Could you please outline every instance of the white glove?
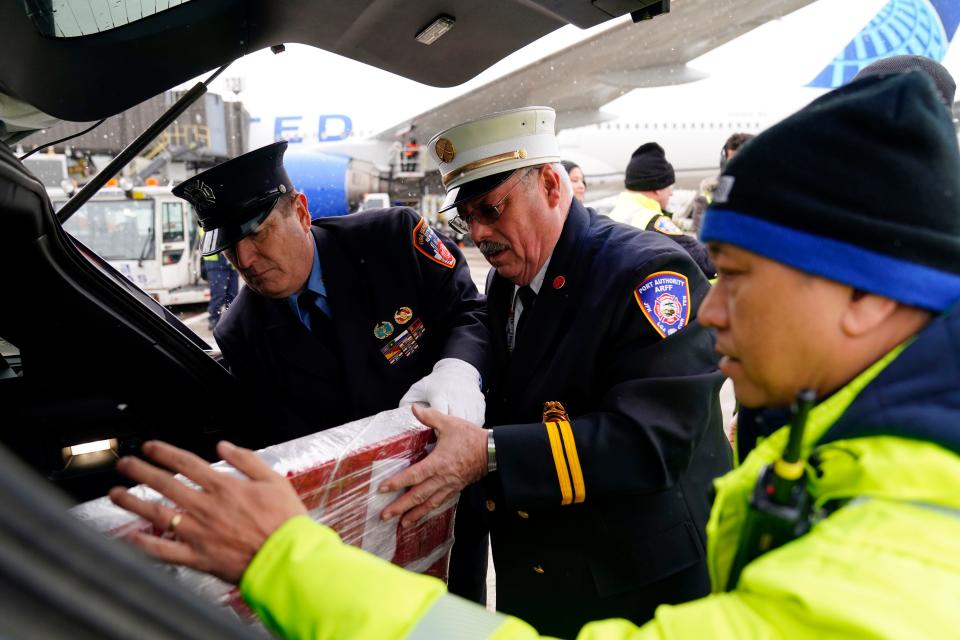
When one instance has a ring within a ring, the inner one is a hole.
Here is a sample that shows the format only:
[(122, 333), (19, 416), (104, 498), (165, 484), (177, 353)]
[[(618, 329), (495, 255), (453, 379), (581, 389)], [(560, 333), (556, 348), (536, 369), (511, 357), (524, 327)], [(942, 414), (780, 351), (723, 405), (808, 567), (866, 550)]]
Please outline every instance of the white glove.
[(485, 399), (480, 387), (480, 374), (474, 366), (462, 360), (451, 358), (443, 358), (436, 363), (431, 373), (414, 383), (400, 401), (400, 406), (421, 403), (454, 417), (459, 417), (478, 425), (483, 425), (485, 420)]

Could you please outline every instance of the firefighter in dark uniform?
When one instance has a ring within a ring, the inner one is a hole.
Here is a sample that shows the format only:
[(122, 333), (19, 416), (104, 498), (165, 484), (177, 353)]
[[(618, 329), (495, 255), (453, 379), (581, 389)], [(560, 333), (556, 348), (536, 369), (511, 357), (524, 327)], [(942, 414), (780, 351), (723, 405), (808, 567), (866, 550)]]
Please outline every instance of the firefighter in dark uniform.
[[(479, 382), (486, 368), (488, 341), (483, 300), (472, 281), (467, 264), (454, 243), (441, 239), (416, 212), (403, 207), (311, 221), (304, 195), (297, 193), (282, 164), (287, 142), (278, 142), (248, 153), (195, 176), (173, 190), (194, 205), (204, 232), (201, 249), (204, 256), (223, 252), (247, 283), (213, 333), (232, 372), (251, 389), (250, 400), (270, 418), (272, 443), (306, 434), (417, 401), (473, 421), (481, 421), (485, 405)], [(276, 400), (263, 407), (260, 398)]]
[[(713, 479), (730, 469), (730, 449), (722, 430), (718, 391), (721, 384), (712, 335), (697, 322), (697, 311), (710, 285), (688, 253), (668, 237), (611, 221), (576, 202), (559, 161), (552, 108), (536, 107), (502, 113), (446, 130), (429, 143), (449, 194), (445, 205), (458, 207), (458, 219), (496, 270), (487, 294), (494, 366), (487, 400), (486, 433), (443, 415), (426, 422), (439, 431), (437, 448), (430, 457), (387, 482), (385, 488), (415, 487), (384, 511), (387, 517), (402, 514), (402, 523), (416, 520), (429, 505), (418, 501), (440, 486), (456, 486), (456, 478), (483, 479), (463, 492), (454, 557), (473, 554), (473, 545), (484, 536), (481, 519), (468, 507), (478, 504), (489, 521), (497, 579), (497, 609), (524, 618), (547, 636), (572, 637), (586, 621), (612, 615), (645, 622), (659, 604), (683, 602), (707, 594), (709, 587), (704, 548)], [(459, 560), (451, 567), (451, 584), (464, 595), (477, 596), (463, 585)], [(544, 402), (561, 402), (562, 413), (543, 417)], [(482, 580), (482, 570), (474, 566), (472, 578)]]

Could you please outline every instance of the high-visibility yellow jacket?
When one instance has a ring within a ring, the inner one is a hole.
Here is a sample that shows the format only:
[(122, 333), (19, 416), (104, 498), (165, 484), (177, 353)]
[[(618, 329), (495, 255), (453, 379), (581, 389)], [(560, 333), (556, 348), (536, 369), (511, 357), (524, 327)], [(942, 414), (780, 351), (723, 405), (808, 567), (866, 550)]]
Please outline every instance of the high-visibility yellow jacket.
[(659, 202), (638, 192), (626, 191), (620, 193), (614, 207), (608, 215), (611, 219), (643, 229), (648, 229), (652, 220), (663, 215)]
[[(788, 436), (785, 428), (759, 443), (740, 467), (717, 481), (718, 494), (708, 527), (708, 558), (714, 595), (684, 605), (659, 607), (654, 619), (641, 629), (624, 620), (598, 621), (584, 627), (577, 640), (745, 638), (941, 638), (960, 636), (960, 312), (936, 318), (916, 339), (898, 347), (811, 411), (805, 438), (808, 489), (817, 507), (828, 509), (807, 534), (748, 563), (733, 591), (725, 590), (751, 493), (761, 469), (779, 456)], [(240, 583), (245, 598), (266, 623), (287, 638), (377, 638), (526, 639), (539, 637), (529, 625), (446, 594), (441, 581), (409, 573), (340, 542), (335, 533), (303, 517), (293, 519), (275, 532), (255, 558)]]
[[(218, 263), (225, 267), (228, 267), (235, 270), (233, 266), (226, 258), (222, 252), (220, 253), (214, 254), (202, 257), (202, 260), (207, 263)], [(199, 226), (198, 230), (200, 239), (204, 236), (205, 232), (203, 228)]]
[(709, 257), (706, 247), (695, 238), (687, 235), (675, 225), (670, 217), (664, 214), (658, 201), (638, 192), (624, 191), (619, 196), (614, 208), (607, 215), (615, 221), (623, 223), (648, 231), (655, 231), (671, 238), (685, 249), (711, 281), (715, 277), (716, 269)]

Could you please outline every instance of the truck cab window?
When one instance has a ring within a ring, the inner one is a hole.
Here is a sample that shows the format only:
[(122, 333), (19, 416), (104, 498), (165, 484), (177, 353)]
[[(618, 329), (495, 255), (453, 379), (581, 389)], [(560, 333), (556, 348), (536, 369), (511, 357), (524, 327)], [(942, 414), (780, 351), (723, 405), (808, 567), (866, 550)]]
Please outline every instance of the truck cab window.
[(184, 240), (184, 232), (183, 207), (181, 203), (169, 202), (164, 202), (162, 206), (162, 242), (179, 242)]
[(122, 200), (92, 201), (87, 203), (64, 224), (64, 229), (101, 257), (108, 260), (142, 260), (152, 258), (155, 251), (153, 202), (146, 200)]

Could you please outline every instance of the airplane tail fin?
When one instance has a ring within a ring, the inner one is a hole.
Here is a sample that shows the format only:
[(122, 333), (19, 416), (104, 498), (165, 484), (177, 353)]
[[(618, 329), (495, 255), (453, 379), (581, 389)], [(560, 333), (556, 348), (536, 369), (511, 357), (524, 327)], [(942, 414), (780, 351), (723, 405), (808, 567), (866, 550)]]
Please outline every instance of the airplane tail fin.
[(902, 54), (922, 55), (939, 62), (943, 60), (960, 23), (960, 0), (888, 0), (870, 21), (807, 86), (831, 89), (847, 83), (863, 68), (879, 59)]

